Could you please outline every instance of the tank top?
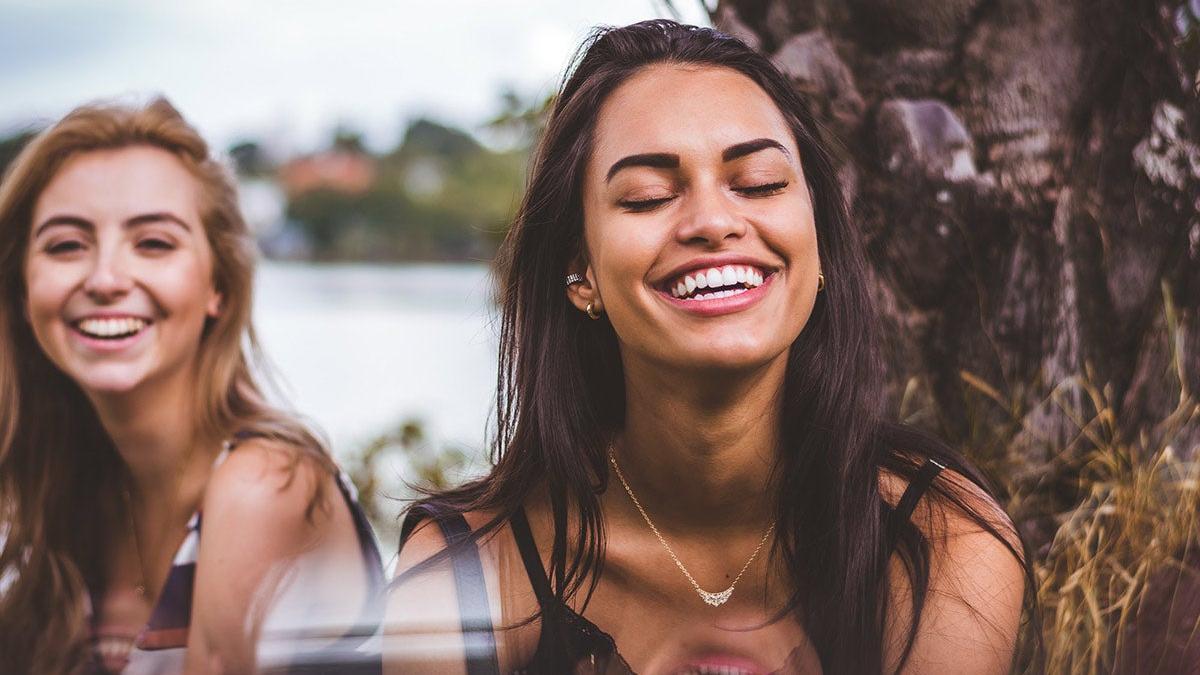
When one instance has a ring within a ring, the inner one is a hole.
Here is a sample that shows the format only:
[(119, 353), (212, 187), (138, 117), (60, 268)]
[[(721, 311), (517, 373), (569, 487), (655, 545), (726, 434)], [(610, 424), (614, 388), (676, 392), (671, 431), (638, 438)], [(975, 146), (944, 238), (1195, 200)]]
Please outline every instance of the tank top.
[[(541, 611), (541, 632), (534, 655), (527, 664), (512, 671), (519, 675), (542, 675), (602, 673), (613, 675), (634, 674), (633, 670), (620, 654), (614, 638), (560, 600), (553, 592), (523, 508), (519, 508), (509, 521), (521, 558)], [(499, 675), (500, 669), (482, 565), (477, 547), (460, 545), (470, 537), (471, 530), (461, 513), (430, 514), (444, 535), (450, 555), (459, 605), (460, 626), (466, 647), (466, 671), (468, 675)], [(916, 505), (945, 466), (936, 460), (926, 459), (891, 512), (887, 522), (888, 550), (893, 549), (901, 526), (910, 519)], [(422, 517), (418, 515), (405, 521), (401, 537), (401, 547)], [(786, 666), (780, 673), (790, 672)]]
[[(336, 476), (338, 491), (350, 510), (368, 580), (366, 602), (355, 625), (332, 643), (315, 650), (305, 650), (291, 656), (287, 663), (264, 663), (259, 666), (264, 672), (309, 673), (337, 673), (375, 675), (382, 672), (379, 629), (382, 623), (384, 576), (380, 555), (371, 526), (358, 502), (357, 491), (345, 472), (339, 470)], [(177, 550), (157, 601), (146, 624), (134, 640), (126, 665), (118, 672), (122, 675), (161, 675), (183, 673), (190, 624), (196, 564), (202, 533), (203, 514), (198, 508), (187, 522), (187, 534)], [(93, 663), (84, 671), (88, 675), (106, 675), (111, 672), (103, 667), (100, 656), (107, 639), (90, 608), (89, 624), (92, 629)], [(251, 435), (240, 433), (227, 443), (214, 462), (214, 469), (221, 464), (238, 443)], [(99, 598), (92, 596), (91, 607), (98, 606)]]

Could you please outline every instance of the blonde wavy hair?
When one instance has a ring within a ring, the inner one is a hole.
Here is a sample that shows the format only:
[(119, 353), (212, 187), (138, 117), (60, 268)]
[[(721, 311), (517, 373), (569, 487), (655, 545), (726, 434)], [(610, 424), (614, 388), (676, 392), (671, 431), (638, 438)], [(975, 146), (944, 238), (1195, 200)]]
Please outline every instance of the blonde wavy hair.
[[(44, 356), (25, 318), (24, 265), (35, 201), (67, 159), (81, 153), (147, 144), (171, 152), (198, 181), (201, 219), (213, 254), (215, 287), (223, 296), (222, 312), (204, 327), (198, 359), (197, 430), (211, 437), (242, 430), (274, 439), (295, 450), (293, 465), (308, 459), (331, 471), (334, 467), (323, 444), (297, 419), (269, 405), (252, 373), (266, 371), (251, 322), (252, 287), (255, 259), (254, 241), (238, 207), (236, 187), (227, 170), (210, 155), (207, 144), (166, 99), (158, 98), (143, 106), (100, 104), (79, 107), (31, 141), (9, 167), (0, 186), (0, 672), (73, 672), (88, 662), (88, 592), (103, 589), (110, 534), (127, 516), (121, 496), (129, 481), (125, 467), (82, 391)], [(309, 512), (325, 502), (319, 486), (310, 503)]]

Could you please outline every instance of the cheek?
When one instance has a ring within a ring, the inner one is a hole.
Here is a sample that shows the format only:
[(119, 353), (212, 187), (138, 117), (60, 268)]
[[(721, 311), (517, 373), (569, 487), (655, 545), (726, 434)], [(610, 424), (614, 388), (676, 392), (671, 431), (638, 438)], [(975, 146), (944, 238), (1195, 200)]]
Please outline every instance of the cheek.
[(69, 268), (49, 269), (44, 264), (32, 263), (26, 267), (25, 282), (25, 311), (36, 332), (47, 323), (58, 318), (75, 285)]
[(205, 314), (208, 300), (212, 292), (211, 271), (202, 261), (194, 257), (179, 258), (171, 265), (156, 266), (146, 272), (147, 285), (154, 292), (156, 299), (168, 313), (191, 316)]
[(589, 251), (595, 273), (606, 303), (618, 301), (618, 297), (626, 297), (638, 294), (644, 283), (648, 271), (653, 265), (664, 245), (662, 238), (652, 222), (625, 223), (618, 219), (593, 227), (588, 236)]

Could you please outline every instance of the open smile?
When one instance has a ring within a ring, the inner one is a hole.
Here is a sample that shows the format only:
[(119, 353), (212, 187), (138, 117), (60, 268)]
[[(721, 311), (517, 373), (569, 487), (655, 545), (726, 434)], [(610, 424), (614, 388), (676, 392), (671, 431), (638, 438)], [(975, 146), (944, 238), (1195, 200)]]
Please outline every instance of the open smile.
[(762, 286), (773, 272), (755, 266), (745, 265), (726, 265), (721, 267), (712, 267), (683, 274), (667, 282), (665, 290), (674, 298), (686, 301), (704, 302), (738, 295)]
[(76, 339), (92, 351), (107, 352), (120, 351), (140, 341), (154, 323), (152, 320), (142, 317), (127, 315), (117, 315), (113, 316), (88, 316), (68, 322)]
[(689, 314), (705, 317), (713, 317), (738, 312), (754, 305), (765, 296), (780, 270), (756, 262), (743, 260), (701, 262), (677, 271), (655, 286), (660, 296), (669, 304)]
[(89, 317), (75, 321), (71, 324), (74, 329), (86, 337), (102, 340), (119, 340), (135, 336), (147, 328), (153, 322), (139, 317)]

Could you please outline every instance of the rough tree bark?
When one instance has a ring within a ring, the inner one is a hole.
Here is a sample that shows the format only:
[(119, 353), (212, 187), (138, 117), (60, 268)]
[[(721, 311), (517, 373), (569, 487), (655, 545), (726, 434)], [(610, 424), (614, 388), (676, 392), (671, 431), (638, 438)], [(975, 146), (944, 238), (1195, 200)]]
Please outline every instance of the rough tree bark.
[[(1007, 429), (1004, 444), (1035, 466), (1052, 460), (1079, 432), (1071, 407), (1086, 417), (1097, 412), (1083, 382), (1102, 392), (1127, 440), (1143, 435), (1160, 448), (1172, 443), (1178, 452), (1196, 454), (1200, 433), (1196, 418), (1162, 438), (1161, 422), (1180, 405), (1181, 393), (1200, 393), (1200, 86), (1200, 23), (1187, 12), (1200, 12), (1200, 2), (1185, 0), (722, 0), (711, 13), (715, 25), (764, 52), (787, 74), (846, 148), (843, 169), (854, 213), (864, 231), (890, 329), (889, 380), (897, 400), (921, 391), (941, 433), (962, 446), (982, 442), (980, 429)], [(1006, 403), (981, 405), (983, 391)]]

